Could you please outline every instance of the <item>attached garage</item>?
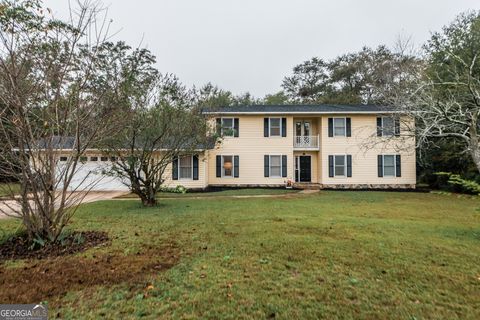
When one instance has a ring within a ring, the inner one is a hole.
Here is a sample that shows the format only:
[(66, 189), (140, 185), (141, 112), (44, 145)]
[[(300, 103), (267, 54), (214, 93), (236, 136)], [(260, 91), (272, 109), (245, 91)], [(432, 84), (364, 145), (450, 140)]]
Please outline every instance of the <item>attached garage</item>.
[[(68, 188), (71, 191), (91, 190), (96, 191), (128, 191), (129, 189), (127, 181), (123, 181), (117, 177), (109, 175), (106, 173), (111, 166), (111, 158), (100, 156), (89, 156), (87, 157), (82, 157), (81, 161), (78, 162), (78, 166)], [(58, 172), (62, 172), (63, 168), (62, 163), (66, 162), (66, 157), (61, 156), (60, 158)], [(59, 186), (61, 189), (62, 185)]]

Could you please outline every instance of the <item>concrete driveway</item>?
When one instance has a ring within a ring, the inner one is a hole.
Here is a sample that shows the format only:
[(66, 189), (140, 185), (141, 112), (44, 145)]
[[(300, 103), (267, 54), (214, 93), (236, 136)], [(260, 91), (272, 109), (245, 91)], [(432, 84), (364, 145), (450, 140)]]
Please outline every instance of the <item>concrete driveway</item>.
[[(130, 192), (122, 191), (107, 191), (103, 192), (97, 191), (91, 191), (86, 195), (82, 202), (83, 203), (89, 203), (104, 200), (108, 200), (125, 194)], [(13, 214), (20, 205), (14, 200), (0, 200), (0, 219), (6, 218), (10, 217), (4, 213)]]

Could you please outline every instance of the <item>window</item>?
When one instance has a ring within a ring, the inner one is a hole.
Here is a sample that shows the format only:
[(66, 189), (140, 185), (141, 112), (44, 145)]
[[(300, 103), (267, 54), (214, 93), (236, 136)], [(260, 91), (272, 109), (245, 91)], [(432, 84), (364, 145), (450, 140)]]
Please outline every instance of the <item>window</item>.
[(297, 121), (296, 124), (296, 136), (310, 136), (310, 122), (308, 121)]
[(101, 159), (102, 162), (104, 162), (108, 161), (108, 157), (104, 156), (102, 156)]
[(234, 135), (234, 119), (232, 118), (222, 118), (222, 136), (228, 136), (233, 137)]
[(395, 133), (395, 121), (393, 117), (382, 117), (382, 136), (393, 136)]
[(192, 179), (192, 157), (190, 156), (185, 156), (187, 157), (183, 157), (179, 158), (179, 178), (182, 179)]
[(337, 176), (345, 176), (346, 168), (346, 156), (344, 155), (335, 155), (334, 158), (334, 175)]
[(85, 156), (81, 156), (80, 158), (80, 162), (87, 162), (88, 158)]
[(334, 136), (346, 136), (346, 119), (344, 118), (334, 118), (333, 121), (334, 132)]
[(113, 156), (114, 157), (110, 157), (110, 161), (112, 162), (116, 162), (117, 161), (117, 157)]
[(233, 177), (233, 156), (222, 156), (222, 176), (225, 177)]
[(60, 159), (61, 162), (65, 162), (69, 159), (67, 157), (63, 156), (61, 156)]
[(395, 160), (395, 156), (393, 155), (384, 155), (383, 158), (383, 176), (386, 177), (393, 177), (396, 175)]
[(279, 155), (273, 155), (271, 156), (270, 157), (270, 162), (269, 160), (270, 166), (270, 172), (269, 176), (272, 177), (281, 177), (282, 175), (281, 168), (282, 170), (282, 163), (281, 156)]
[(92, 156), (91, 158), (90, 156), (90, 161), (98, 161), (98, 157), (96, 156)]
[(270, 130), (269, 135), (272, 136), (276, 136), (280, 137), (281, 135), (281, 122), (282, 124), (281, 118), (269, 118), (269, 126)]

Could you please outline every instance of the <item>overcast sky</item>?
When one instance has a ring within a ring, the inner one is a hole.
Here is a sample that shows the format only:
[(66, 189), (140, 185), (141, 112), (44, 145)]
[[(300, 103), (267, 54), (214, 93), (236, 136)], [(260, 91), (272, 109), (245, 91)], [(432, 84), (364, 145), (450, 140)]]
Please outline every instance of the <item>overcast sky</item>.
[[(121, 39), (133, 46), (138, 46), (141, 42), (157, 56), (159, 71), (175, 73), (185, 84), (198, 86), (210, 82), (235, 93), (250, 92), (257, 97), (279, 91), (283, 77), (290, 74), (294, 66), (314, 56), (328, 59), (344, 53), (360, 50), (364, 46), (376, 47), (381, 44), (392, 46), (399, 35), (412, 36), (416, 45), (420, 45), (428, 39), (432, 31), (440, 30), (442, 26), (452, 21), (458, 13), (471, 9), (480, 9), (480, 0), (404, 0), (398, 1), (374, 0), (172, 0), (105, 0), (104, 4), (109, 7), (109, 17), (113, 19), (112, 31), (118, 31), (117, 40)], [(60, 16), (68, 10), (67, 0), (47, 0), (46, 4)]]

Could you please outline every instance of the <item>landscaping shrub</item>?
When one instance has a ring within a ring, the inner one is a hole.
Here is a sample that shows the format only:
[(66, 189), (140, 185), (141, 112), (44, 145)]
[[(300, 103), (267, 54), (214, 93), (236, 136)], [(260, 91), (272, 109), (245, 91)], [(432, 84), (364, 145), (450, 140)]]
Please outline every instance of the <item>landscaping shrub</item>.
[(169, 187), (165, 187), (161, 188), (161, 192), (172, 193), (180, 193), (184, 194), (187, 193), (187, 189), (183, 186), (179, 185), (173, 188)]
[(453, 192), (470, 194), (474, 194), (476, 195), (480, 194), (480, 184), (474, 181), (464, 179), (459, 175), (446, 172), (439, 172), (435, 174), (437, 178), (435, 183), (435, 187), (439, 189), (446, 190)]

